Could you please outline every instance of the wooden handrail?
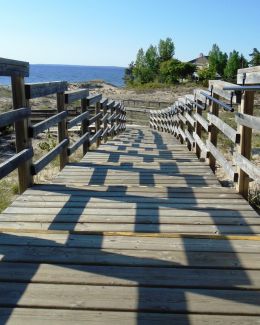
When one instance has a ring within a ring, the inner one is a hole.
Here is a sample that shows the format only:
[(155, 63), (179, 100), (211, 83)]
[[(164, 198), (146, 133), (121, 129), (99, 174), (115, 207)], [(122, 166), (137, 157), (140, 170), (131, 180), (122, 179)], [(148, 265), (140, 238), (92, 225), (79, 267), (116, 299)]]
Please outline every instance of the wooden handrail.
[[(24, 77), (29, 75), (29, 63), (0, 58), (0, 76), (11, 76), (14, 110), (6, 113), (0, 114), (0, 127), (15, 124), (17, 154), (0, 164), (0, 179), (4, 177), (17, 168), (19, 176), (19, 189), (21, 193), (33, 184), (33, 175), (37, 174), (55, 158), (59, 155), (60, 159), (60, 168), (62, 169), (67, 163), (70, 155), (76, 151), (79, 147), (83, 146), (83, 154), (86, 154), (90, 145), (96, 142), (97, 146), (103, 141), (107, 141), (107, 135), (112, 136), (117, 133), (125, 130), (126, 116), (126, 111), (121, 102), (117, 102), (103, 98), (101, 94), (95, 94), (89, 95), (89, 89), (80, 89), (71, 91), (67, 91), (68, 83), (63, 81), (24, 84)], [(29, 99), (50, 95), (55, 93), (57, 97), (57, 113), (42, 121), (32, 126), (30, 124), (31, 109)], [(32, 159), (34, 155), (31, 139), (48, 129), (58, 123), (58, 144), (48, 153), (33, 163)], [(81, 100), (81, 114), (67, 122), (68, 115), (67, 106), (77, 100)], [(71, 147), (69, 143), (68, 129), (81, 123), (81, 136)], [(95, 105), (95, 115), (91, 117), (89, 109), (90, 105)], [(94, 134), (90, 132), (89, 126), (95, 122), (95, 129)]]
[[(182, 143), (186, 141), (190, 150), (195, 150), (199, 158), (208, 158), (208, 162), (214, 172), (216, 160), (221, 165), (226, 174), (235, 184), (238, 191), (247, 199), (248, 193), (248, 187), (250, 179), (260, 181), (260, 169), (250, 161), (251, 153), (251, 145), (252, 129), (260, 131), (260, 118), (253, 116), (254, 97), (254, 93), (260, 90), (260, 71), (260, 66), (238, 70), (238, 85), (219, 80), (209, 80), (209, 91), (199, 89), (195, 89), (193, 94), (188, 94), (174, 102), (170, 107), (160, 110), (150, 110), (150, 127), (162, 131), (169, 132), (178, 138)], [(235, 144), (234, 162), (235, 166), (232, 166), (221, 153), (218, 149), (218, 133), (220, 132)], [(237, 129), (234, 129), (222, 120), (218, 113), (220, 108), (230, 111), (230, 116), (234, 119), (237, 125)], [(208, 139), (205, 143), (202, 137), (202, 127), (208, 134)], [(202, 115), (203, 109), (210, 109), (206, 118)], [(238, 106), (238, 112), (232, 113), (234, 110), (234, 104)]]

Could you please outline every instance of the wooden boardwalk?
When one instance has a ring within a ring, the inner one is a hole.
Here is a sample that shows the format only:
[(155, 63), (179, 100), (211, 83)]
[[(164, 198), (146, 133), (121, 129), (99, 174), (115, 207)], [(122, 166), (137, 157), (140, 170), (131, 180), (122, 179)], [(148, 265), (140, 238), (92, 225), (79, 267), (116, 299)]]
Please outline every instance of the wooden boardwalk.
[(260, 236), (260, 217), (234, 189), (222, 188), (207, 164), (199, 161), (194, 154), (170, 135), (144, 128), (129, 127), (125, 132), (85, 156), (81, 162), (68, 164), (50, 184), (35, 185), (20, 196), (0, 215), (0, 293), (0, 324), (34, 324), (38, 325), (63, 324), (182, 324), (260, 324)]

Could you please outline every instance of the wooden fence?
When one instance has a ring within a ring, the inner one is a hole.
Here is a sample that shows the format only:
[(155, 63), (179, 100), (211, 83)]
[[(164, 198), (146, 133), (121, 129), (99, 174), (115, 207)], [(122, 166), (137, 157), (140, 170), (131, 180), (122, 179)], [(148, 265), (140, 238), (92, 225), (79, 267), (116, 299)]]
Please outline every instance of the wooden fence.
[[(235, 184), (238, 191), (246, 198), (248, 197), (248, 189), (250, 180), (260, 182), (260, 169), (250, 161), (252, 148), (251, 144), (252, 136), (252, 129), (260, 131), (260, 118), (253, 115), (255, 92), (260, 91), (260, 66), (238, 70), (237, 79), (237, 84), (233, 84), (218, 80), (209, 81), (209, 90), (205, 91), (200, 89), (195, 89), (193, 94), (189, 94), (177, 100), (172, 106), (162, 110), (154, 110), (150, 111), (150, 127), (162, 131), (168, 132), (180, 139), (181, 143), (186, 142), (190, 150), (195, 150), (199, 158), (207, 159), (209, 164), (213, 171), (215, 171), (216, 161), (221, 165), (226, 174)], [(230, 163), (218, 149), (218, 133), (220, 132), (234, 143), (233, 164)], [(219, 116), (219, 109), (223, 109), (230, 112), (230, 117), (235, 119), (238, 128), (234, 129), (222, 120)], [(207, 133), (207, 138), (206, 143), (202, 137), (202, 130)], [(207, 116), (203, 111), (208, 110)], [(238, 107), (237, 112), (233, 107)]]
[[(13, 110), (0, 115), (0, 127), (13, 124), (15, 125), (16, 147), (17, 152), (14, 156), (0, 164), (0, 179), (4, 177), (13, 171), (18, 168), (19, 186), (20, 193), (33, 184), (33, 176), (37, 174), (52, 161), (55, 157), (59, 156), (61, 170), (68, 163), (70, 155), (74, 153), (80, 146), (83, 146), (83, 155), (87, 152), (89, 147), (95, 142), (98, 147), (102, 140), (106, 142), (108, 137), (117, 134), (125, 129), (126, 117), (126, 111), (122, 103), (102, 98), (100, 94), (90, 95), (88, 89), (83, 89), (67, 91), (68, 83), (63, 81), (53, 82), (25, 84), (23, 78), (29, 76), (29, 63), (18, 61), (0, 58), (0, 76), (7, 76), (11, 77), (13, 104)], [(36, 124), (32, 125), (30, 121), (31, 114), (30, 103), (30, 99), (46, 96), (52, 94), (56, 94), (57, 100), (57, 113), (42, 121)], [(37, 161), (33, 161), (34, 152), (32, 145), (32, 139), (54, 125), (58, 125), (58, 143), (55, 148)], [(81, 113), (68, 121), (68, 116), (67, 105), (79, 100), (81, 101)], [(81, 136), (75, 143), (71, 144), (68, 134), (68, 130), (77, 125), (81, 125)], [(90, 116), (90, 107), (95, 107), (95, 112), (94, 116)], [(90, 132), (90, 128), (94, 125), (94, 132)]]
[(138, 108), (157, 109), (166, 108), (172, 103), (165, 101), (150, 101), (131, 99), (127, 99), (129, 100), (123, 100), (123, 102), (124, 106), (129, 107)]

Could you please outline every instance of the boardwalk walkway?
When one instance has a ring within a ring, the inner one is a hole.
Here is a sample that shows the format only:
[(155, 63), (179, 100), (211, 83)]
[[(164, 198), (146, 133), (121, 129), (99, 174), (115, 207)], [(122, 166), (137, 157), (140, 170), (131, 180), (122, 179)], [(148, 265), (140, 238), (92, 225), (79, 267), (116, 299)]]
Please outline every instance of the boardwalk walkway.
[(37, 185), (29, 189), (0, 215), (0, 234), (0, 324), (32, 324), (36, 325), (65, 324), (175, 324), (179, 325), (198, 324), (260, 324), (260, 236), (260, 218), (244, 199), (231, 188), (222, 188), (207, 164), (199, 161), (193, 153), (171, 136), (144, 128), (129, 127), (123, 134), (100, 146), (97, 151), (89, 152), (80, 162), (67, 165), (51, 184)]

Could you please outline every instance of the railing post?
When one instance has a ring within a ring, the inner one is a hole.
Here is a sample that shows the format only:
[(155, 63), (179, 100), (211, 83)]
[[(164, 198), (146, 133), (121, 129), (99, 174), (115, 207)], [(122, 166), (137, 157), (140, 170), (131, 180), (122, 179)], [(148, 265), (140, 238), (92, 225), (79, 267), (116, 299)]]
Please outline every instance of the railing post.
[(120, 102), (116, 109), (116, 117), (117, 115), (116, 124), (117, 129), (119, 132), (120, 117), (119, 113), (120, 115), (121, 106), (121, 102)]
[[(115, 108), (114, 110), (114, 105), (111, 105), (111, 116), (113, 115)], [(114, 125), (114, 119), (111, 119), (111, 130)], [(113, 137), (114, 135), (114, 131), (111, 132), (113, 133), (109, 135)]]
[[(88, 120), (84, 119), (81, 124), (82, 135), (83, 135), (88, 132), (89, 132), (89, 125)], [(87, 98), (82, 98), (81, 101), (81, 113), (83, 113), (87, 111), (88, 109), (87, 102)], [(85, 141), (83, 144), (83, 155), (86, 155), (87, 151), (88, 151), (89, 145), (88, 141)]]
[[(17, 153), (23, 150), (28, 148), (32, 148), (32, 144), (31, 140), (28, 135), (28, 130), (30, 122), (28, 118), (22, 120), (15, 123), (16, 145), (16, 149)], [(25, 95), (24, 76), (14, 75), (11, 78), (12, 87), (13, 105), (13, 109), (18, 109), (23, 107), (27, 107), (27, 103)], [(33, 184), (33, 177), (31, 172), (32, 158), (23, 163), (18, 167), (19, 193), (22, 193), (29, 187)]]
[[(67, 121), (67, 119), (63, 119), (63, 121), (59, 122), (58, 125), (58, 137), (59, 143), (65, 139), (68, 138)], [(58, 93), (57, 94), (57, 111), (60, 112), (64, 111), (66, 110), (65, 103), (65, 97), (64, 92), (60, 92)], [(67, 148), (64, 148), (60, 154), (60, 170), (62, 170), (68, 162), (68, 155)]]
[[(95, 123), (95, 130), (97, 133), (100, 129), (101, 125), (100, 121), (100, 117), (98, 118), (97, 119)], [(95, 115), (99, 114), (100, 112), (101, 106), (100, 102), (97, 102), (95, 106)], [(97, 148), (98, 148), (101, 142), (100, 138), (101, 137), (97, 138), (96, 143)]]
[[(238, 125), (238, 133), (240, 133), (240, 142), (237, 146), (237, 152), (249, 160), (250, 160), (251, 156), (252, 129), (248, 127), (242, 125)], [(254, 92), (248, 91), (244, 91), (242, 96), (241, 103), (239, 106), (239, 112), (243, 114), (253, 115), (254, 99)], [(247, 199), (248, 199), (249, 177), (241, 168), (237, 167), (238, 175), (238, 181), (236, 185), (236, 188), (241, 195)]]
[[(212, 124), (211, 124), (208, 136), (208, 140), (216, 147), (217, 147), (217, 140), (218, 132), (218, 128)], [(219, 108), (218, 104), (212, 101), (210, 107), (210, 113), (216, 116), (220, 115), (219, 114)], [(209, 157), (208, 159), (209, 165), (211, 168), (214, 173), (216, 169), (216, 160), (212, 154), (210, 153), (209, 152)], [(213, 95), (212, 96), (217, 99), (219, 99), (219, 96), (213, 93)]]
[[(103, 111), (103, 115), (104, 117), (107, 113), (107, 105), (106, 103), (102, 105)], [(105, 131), (108, 125), (107, 119), (106, 119), (103, 124), (103, 128)], [(107, 133), (104, 137), (104, 139), (103, 139), (106, 144), (107, 140)]]
[[(195, 133), (199, 136), (197, 137), (201, 138), (202, 132), (202, 127), (200, 123), (199, 123), (197, 119), (196, 121), (195, 128)], [(201, 158), (201, 150), (197, 142), (195, 142), (195, 151), (198, 158)], [(196, 112), (197, 114), (202, 116), (202, 109), (200, 107), (196, 106)], [(201, 102), (197, 99), (196, 98), (196, 103), (201, 104)]]

